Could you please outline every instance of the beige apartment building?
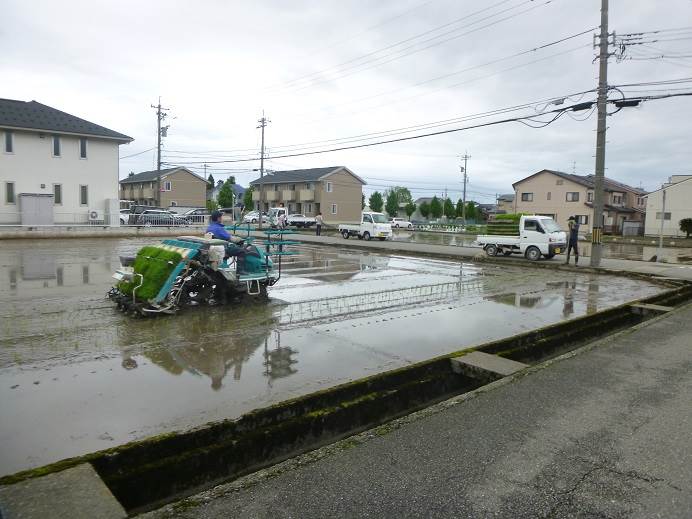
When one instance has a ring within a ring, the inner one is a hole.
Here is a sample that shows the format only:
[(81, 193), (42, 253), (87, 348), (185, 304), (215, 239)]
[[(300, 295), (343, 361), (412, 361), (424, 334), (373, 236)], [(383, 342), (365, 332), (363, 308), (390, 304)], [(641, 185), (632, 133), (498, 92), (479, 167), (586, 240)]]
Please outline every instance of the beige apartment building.
[(296, 213), (314, 217), (321, 212), (325, 223), (332, 224), (354, 222), (360, 222), (362, 209), (362, 187), (366, 182), (344, 166), (284, 171), (277, 171), (250, 182), (253, 192), (253, 200), (257, 210), (267, 211), (273, 207), (286, 207), (289, 214)]
[[(594, 176), (570, 174), (552, 170), (542, 170), (513, 184), (515, 191), (513, 212), (531, 213), (551, 216), (564, 228), (569, 217), (574, 216), (580, 221), (580, 233), (590, 233), (593, 225)], [(646, 191), (606, 178), (604, 182), (605, 195), (603, 217), (603, 229), (606, 234), (622, 234), (624, 226), (643, 229), (643, 224), (646, 211)]]
[[(166, 208), (173, 207), (206, 207), (206, 197), (207, 183), (205, 179), (186, 168), (178, 167), (174, 168), (142, 172), (137, 174), (132, 173), (120, 181), (120, 199), (134, 202), (139, 205), (148, 205)], [(158, 187), (158, 176), (160, 172), (160, 191)]]

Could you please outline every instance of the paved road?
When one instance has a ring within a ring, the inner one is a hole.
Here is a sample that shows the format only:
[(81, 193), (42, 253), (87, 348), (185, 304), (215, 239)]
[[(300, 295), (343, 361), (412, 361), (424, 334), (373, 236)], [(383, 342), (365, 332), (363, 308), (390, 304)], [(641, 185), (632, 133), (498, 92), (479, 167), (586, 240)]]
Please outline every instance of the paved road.
[(152, 517), (208, 518), (217, 517), (601, 517), (690, 517), (692, 506), (692, 348), (692, 304), (683, 309), (529, 370), (529, 374), (509, 377), (469, 395), (459, 397), (371, 431), (198, 496), (192, 500), (151, 513)]

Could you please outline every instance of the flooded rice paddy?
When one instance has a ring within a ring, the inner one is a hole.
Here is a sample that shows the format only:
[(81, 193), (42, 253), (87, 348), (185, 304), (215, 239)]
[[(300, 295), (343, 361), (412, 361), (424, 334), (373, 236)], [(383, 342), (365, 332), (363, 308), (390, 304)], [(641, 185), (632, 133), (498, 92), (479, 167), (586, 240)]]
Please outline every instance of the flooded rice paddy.
[(300, 254), (285, 260), (282, 280), (270, 290), (271, 303), (243, 306), (189, 308), (177, 315), (137, 320), (119, 313), (105, 297), (120, 255), (133, 253), (152, 240), (104, 239), (97, 240), (7, 241), (0, 243), (0, 407), (0, 474), (6, 474), (164, 432), (187, 429), (210, 421), (236, 417), (247, 411), (338, 384), (549, 324), (594, 312), (661, 291), (660, 287), (644, 282), (616, 277), (386, 255), (314, 246), (296, 247)]

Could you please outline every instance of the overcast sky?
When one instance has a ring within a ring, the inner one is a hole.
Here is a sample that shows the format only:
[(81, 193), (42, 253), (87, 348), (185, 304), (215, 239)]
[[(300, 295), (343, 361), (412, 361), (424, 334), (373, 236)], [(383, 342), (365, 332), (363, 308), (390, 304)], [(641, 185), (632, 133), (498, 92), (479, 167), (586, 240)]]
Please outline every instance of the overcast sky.
[[(170, 114), (164, 161), (198, 168), (206, 160), (215, 178), (225, 179), (230, 169), (243, 186), (256, 177), (259, 162), (218, 163), (214, 161), (258, 156), (259, 132), (256, 127), (263, 110), (270, 121), (265, 134), (269, 155), (286, 154), (284, 146), (334, 140), (309, 146), (311, 150), (335, 147), (339, 139), (431, 123), (530, 103), (523, 111), (458, 122), (404, 135), (461, 127), (543, 110), (550, 100), (596, 88), (598, 70), (592, 43), (600, 18), (600, 0), (376, 0), (136, 1), (4, 0), (0, 22), (0, 97), (38, 101), (134, 137), (133, 143), (119, 147), (122, 158), (156, 146), (156, 117), (152, 107), (160, 96)], [(366, 193), (395, 183), (411, 188), (415, 196), (431, 196), (447, 189), (454, 200), (461, 195), (460, 155), (468, 151), (469, 199), (491, 202), (495, 193), (512, 192), (512, 183), (543, 168), (586, 174), (593, 173), (596, 117), (584, 112), (566, 115), (545, 128), (533, 129), (516, 122), (367, 148), (266, 161), (266, 167), (275, 170), (344, 165), (368, 181)], [(692, 173), (692, 96), (646, 102), (641, 107), (624, 109), (608, 119), (607, 177), (653, 190), (671, 174)], [(646, 35), (650, 44), (627, 48), (627, 58), (646, 58), (663, 54), (665, 59), (610, 60), (609, 85), (692, 77), (692, 30)], [(610, 30), (620, 34), (692, 26), (692, 0), (610, 0)], [(154, 150), (120, 161), (120, 175), (156, 168)], [(632, 95), (692, 91), (692, 83), (628, 88)], [(584, 31), (588, 33), (545, 48), (519, 54)], [(594, 93), (568, 98), (565, 104), (595, 99)]]

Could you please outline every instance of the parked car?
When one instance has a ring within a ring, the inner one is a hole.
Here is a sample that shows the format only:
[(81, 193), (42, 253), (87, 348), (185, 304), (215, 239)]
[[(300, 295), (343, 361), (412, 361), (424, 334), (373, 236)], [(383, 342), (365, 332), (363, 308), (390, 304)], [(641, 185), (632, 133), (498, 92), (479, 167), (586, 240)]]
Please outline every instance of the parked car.
[(129, 222), (129, 216), (130, 210), (128, 209), (122, 209), (121, 208), (119, 217), (120, 223), (120, 225), (127, 225)]
[(164, 210), (163, 208), (154, 206), (144, 205), (136, 205), (134, 204), (129, 207), (129, 212), (128, 225), (140, 225), (139, 221), (140, 217), (145, 211), (154, 210)]
[(147, 227), (156, 225), (157, 226), (178, 226), (189, 225), (189, 221), (185, 216), (176, 214), (166, 210), (156, 209), (147, 209), (140, 214), (137, 220), (137, 225), (142, 225)]
[[(259, 220), (259, 211), (251, 211), (244, 216), (242, 220), (243, 223), (257, 223)], [(263, 223), (269, 223), (269, 219), (266, 213), (262, 212), (262, 219)]]
[(204, 208), (199, 208), (195, 209), (191, 209), (187, 211), (182, 214), (188, 221), (189, 223), (196, 224), (205, 224), (208, 220), (211, 213), (208, 209)]
[(411, 229), (413, 228), (413, 224), (409, 221), (403, 218), (394, 217), (396, 218), (391, 218), (389, 222), (393, 228), (404, 228)]
[(302, 214), (290, 214), (287, 218), (287, 225), (292, 226), (299, 227), (297, 228), (304, 227), (309, 227), (315, 224), (316, 222), (314, 217), (307, 217)]

